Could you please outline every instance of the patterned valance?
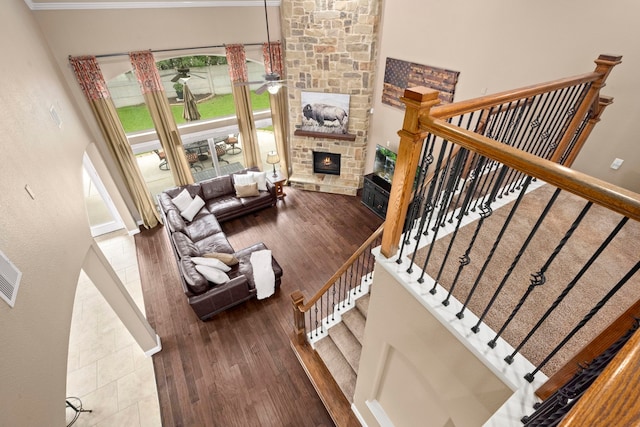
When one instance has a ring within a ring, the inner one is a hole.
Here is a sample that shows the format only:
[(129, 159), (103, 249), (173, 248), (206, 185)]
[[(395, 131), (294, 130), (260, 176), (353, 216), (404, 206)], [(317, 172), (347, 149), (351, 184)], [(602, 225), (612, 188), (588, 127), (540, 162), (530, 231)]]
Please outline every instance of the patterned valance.
[[(281, 42), (270, 42), (271, 51), (271, 55), (269, 51), (269, 43), (263, 43), (263, 59), (265, 66), (266, 73), (273, 72), (279, 74), (282, 78), (283, 74), (282, 48)], [(274, 64), (271, 64), (271, 57), (272, 55), (273, 59)]]
[(240, 44), (233, 44), (231, 45), (226, 45), (226, 56), (229, 67), (229, 73), (232, 83), (241, 82), (248, 82), (248, 73), (246, 63), (246, 55), (244, 45)]
[(73, 69), (80, 86), (87, 99), (91, 100), (110, 99), (110, 95), (107, 86), (100, 68), (95, 56), (82, 56), (78, 57), (70, 57), (69, 61)]
[(164, 90), (158, 71), (156, 67), (155, 60), (151, 51), (140, 51), (136, 52), (132, 52), (129, 54), (132, 65), (143, 94), (151, 92), (160, 92)]

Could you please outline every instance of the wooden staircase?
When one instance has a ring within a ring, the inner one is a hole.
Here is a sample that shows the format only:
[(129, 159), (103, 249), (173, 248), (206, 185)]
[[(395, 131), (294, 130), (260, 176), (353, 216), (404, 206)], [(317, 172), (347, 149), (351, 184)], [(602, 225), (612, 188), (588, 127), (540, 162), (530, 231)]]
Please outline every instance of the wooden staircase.
[(343, 313), (341, 322), (333, 326), (329, 330), (328, 335), (318, 341), (314, 345), (316, 351), (344, 394), (348, 401), (352, 403), (355, 389), (360, 356), (362, 349), (369, 298), (368, 294), (356, 300), (355, 308)]

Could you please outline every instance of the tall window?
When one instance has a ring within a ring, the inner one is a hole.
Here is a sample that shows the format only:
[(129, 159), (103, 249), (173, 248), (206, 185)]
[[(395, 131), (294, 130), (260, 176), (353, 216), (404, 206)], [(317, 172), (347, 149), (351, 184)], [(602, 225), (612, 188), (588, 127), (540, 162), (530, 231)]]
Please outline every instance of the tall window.
[[(226, 57), (213, 55), (179, 57), (156, 62), (175, 121), (180, 130), (194, 178), (198, 181), (220, 174), (228, 173), (243, 167), (242, 144), (237, 135), (237, 126), (221, 123), (220, 119), (236, 116)], [(174, 185), (171, 173), (157, 138), (152, 120), (133, 72), (129, 71), (114, 78), (107, 83), (124, 129), (131, 143), (143, 176), (153, 196)], [(258, 128), (271, 130), (269, 96), (267, 91), (257, 96), (254, 91), (262, 84), (255, 84), (251, 93), (252, 106)], [(264, 80), (264, 64), (248, 61), (249, 81), (260, 81)], [(198, 110), (196, 115), (185, 118), (185, 84), (193, 97), (192, 107)], [(198, 124), (196, 131), (192, 131), (190, 124)], [(269, 140), (270, 133), (265, 133), (265, 141)], [(266, 144), (265, 150), (271, 150), (271, 144)]]
[[(197, 121), (204, 121), (236, 115), (231, 92), (231, 86), (225, 56), (190, 56), (159, 61), (157, 64), (174, 117), (178, 126), (186, 123), (190, 120), (184, 118), (184, 86), (187, 85), (194, 96), (200, 117)], [(108, 86), (124, 128), (127, 134), (153, 129), (153, 123), (144, 102), (136, 79), (132, 72), (127, 72), (109, 81)], [(252, 105), (254, 112), (269, 110), (269, 97), (267, 92), (257, 96), (252, 90)], [(251, 81), (263, 81), (264, 69), (263, 64), (249, 61), (247, 64)]]

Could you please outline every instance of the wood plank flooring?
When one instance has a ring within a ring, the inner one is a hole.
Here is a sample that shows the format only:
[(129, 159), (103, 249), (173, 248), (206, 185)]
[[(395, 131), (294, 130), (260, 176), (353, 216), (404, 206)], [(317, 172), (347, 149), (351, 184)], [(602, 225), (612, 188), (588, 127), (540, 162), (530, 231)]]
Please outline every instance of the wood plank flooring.
[(291, 292), (299, 288), (308, 299), (333, 274), (382, 222), (355, 197), (303, 191), (285, 187), (287, 197), (276, 206), (221, 224), (233, 248), (239, 249), (261, 241), (265, 243), (283, 268), (284, 273), (280, 290), (274, 296), (262, 301), (252, 300), (224, 312), (205, 322), (200, 321), (189, 306), (179, 284), (178, 271), (163, 227), (145, 231), (135, 236), (142, 287), (149, 321), (161, 338), (163, 350), (153, 357), (163, 426), (333, 426), (332, 421), (291, 349), (289, 339), (292, 328)]

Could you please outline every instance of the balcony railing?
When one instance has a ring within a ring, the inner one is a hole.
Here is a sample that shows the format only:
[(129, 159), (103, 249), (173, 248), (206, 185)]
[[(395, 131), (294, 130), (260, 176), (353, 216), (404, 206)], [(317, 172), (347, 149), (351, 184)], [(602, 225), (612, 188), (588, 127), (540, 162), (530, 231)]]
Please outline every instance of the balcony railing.
[[(406, 89), (404, 101), (407, 106), (394, 178), (381, 251), (384, 256), (406, 266), (406, 273), (420, 285), (421, 293), (448, 307), (454, 299), (455, 315), (461, 321), (471, 310), (478, 320), (470, 329), (476, 333), (490, 322), (493, 336), (485, 345), (495, 348), (496, 340), (505, 338), (514, 351), (500, 356), (509, 365), (517, 354), (534, 347), (534, 370), (521, 373), (529, 382), (554, 359), (569, 360), (576, 341), (587, 342), (600, 332), (590, 327), (601, 311), (609, 312), (604, 324), (619, 317), (627, 324), (630, 313), (621, 313), (640, 297), (632, 293), (621, 294), (639, 283), (640, 251), (633, 249), (640, 231), (640, 195), (568, 169), (611, 98), (601, 97), (599, 91), (613, 66), (620, 62), (620, 57), (600, 56), (595, 72), (461, 103), (436, 108), (438, 93), (425, 88)], [(623, 333), (624, 328), (608, 328), (618, 333), (598, 337), (597, 348), (611, 346)], [(567, 366), (551, 369), (567, 379), (579, 369), (574, 358)], [(553, 394), (559, 386), (553, 377), (554, 387), (539, 394), (546, 396)], [(579, 305), (571, 297), (579, 295)]]

